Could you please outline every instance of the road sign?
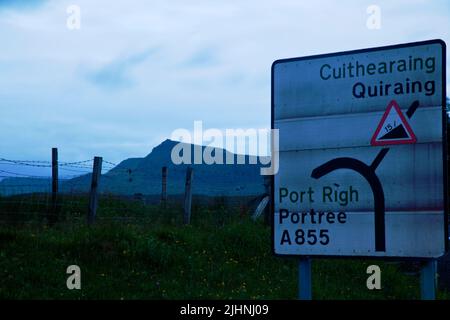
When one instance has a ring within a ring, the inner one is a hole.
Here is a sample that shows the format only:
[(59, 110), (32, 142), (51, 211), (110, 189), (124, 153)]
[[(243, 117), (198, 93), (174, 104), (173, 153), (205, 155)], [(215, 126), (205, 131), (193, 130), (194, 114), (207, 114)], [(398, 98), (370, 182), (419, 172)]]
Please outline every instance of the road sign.
[(272, 190), (273, 230), (273, 251), (279, 255), (322, 256), (359, 256), (432, 258), (441, 256), (447, 250), (446, 151), (445, 76), (445, 44), (441, 39), (422, 42), (275, 61), (272, 67), (272, 128), (279, 129), (279, 171), (275, 176)]
[(379, 146), (395, 144), (401, 144), (416, 143), (416, 138), (413, 131), (404, 116), (399, 106), (395, 100), (392, 100), (389, 104), (387, 109), (382, 118), (371, 140), (371, 146)]

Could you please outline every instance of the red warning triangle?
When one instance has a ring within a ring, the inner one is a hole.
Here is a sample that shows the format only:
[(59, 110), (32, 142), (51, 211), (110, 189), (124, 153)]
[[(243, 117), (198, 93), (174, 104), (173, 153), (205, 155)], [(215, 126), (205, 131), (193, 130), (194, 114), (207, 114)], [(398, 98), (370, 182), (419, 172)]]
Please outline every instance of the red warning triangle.
[(371, 140), (371, 145), (374, 146), (392, 145), (399, 144), (411, 144), (416, 143), (417, 139), (409, 124), (396, 101), (392, 100), (389, 104)]

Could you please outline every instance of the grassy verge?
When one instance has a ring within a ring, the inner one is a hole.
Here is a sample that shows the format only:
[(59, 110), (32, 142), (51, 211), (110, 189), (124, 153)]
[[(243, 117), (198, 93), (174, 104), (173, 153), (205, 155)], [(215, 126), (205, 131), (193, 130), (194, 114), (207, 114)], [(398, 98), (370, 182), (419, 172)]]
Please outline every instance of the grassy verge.
[[(272, 257), (270, 245), (270, 229), (260, 223), (254, 223), (246, 218), (230, 215), (223, 209), (211, 210), (199, 209), (194, 213), (192, 226), (180, 226), (178, 211), (166, 212), (163, 219), (150, 219), (144, 224), (133, 223), (103, 222), (91, 227), (80, 224), (60, 224), (50, 228), (37, 225), (0, 227), (0, 299), (185, 299), (189, 298), (222, 299), (295, 299), (297, 292), (297, 265), (295, 259)], [(418, 276), (402, 274), (397, 264), (362, 260), (319, 259), (313, 261), (313, 294), (315, 299), (419, 299)], [(382, 291), (369, 291), (366, 287), (366, 267), (371, 264), (379, 264), (382, 270)], [(82, 290), (68, 290), (66, 286), (66, 268), (70, 265), (77, 265), (81, 267)], [(445, 293), (439, 293), (439, 298), (449, 298)]]

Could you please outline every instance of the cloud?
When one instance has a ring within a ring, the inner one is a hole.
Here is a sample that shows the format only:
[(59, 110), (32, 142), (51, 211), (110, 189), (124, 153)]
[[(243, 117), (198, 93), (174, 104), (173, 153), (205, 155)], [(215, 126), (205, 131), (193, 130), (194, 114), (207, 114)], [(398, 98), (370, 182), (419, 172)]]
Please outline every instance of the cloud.
[[(2, 42), (0, 53), (0, 136), (9, 138), (0, 139), (0, 154), (6, 158), (47, 159), (51, 147), (58, 146), (67, 159), (77, 158), (84, 159), (99, 155), (115, 163), (129, 156), (144, 156), (159, 142), (168, 137), (177, 128), (192, 129), (194, 120), (203, 120), (205, 128), (261, 128), (270, 126), (270, 66), (276, 59), (410, 42), (440, 37), (450, 45), (449, 0), (431, 1), (420, 0), (376, 1), (381, 8), (381, 30), (370, 30), (366, 28), (367, 8), (373, 1), (336, 1), (198, 0), (188, 4), (185, 0), (135, 0), (119, 1), (97, 0), (0, 1), (0, 35)], [(81, 7), (81, 30), (69, 30), (66, 25), (67, 14), (66, 9), (72, 3)], [(22, 10), (20, 6), (30, 5), (39, 10)]]
[(103, 66), (99, 69), (88, 73), (87, 76), (88, 80), (95, 85), (108, 90), (125, 89), (134, 85), (135, 81), (130, 74), (133, 68), (141, 64), (154, 54), (157, 50), (152, 48), (126, 57), (117, 59)]
[(210, 67), (218, 64), (218, 59), (216, 50), (212, 48), (205, 48), (197, 51), (188, 58), (183, 64), (183, 66), (190, 67)]
[(31, 9), (35, 9), (43, 5), (48, 1), (46, 0), (0, 0), (0, 10), (4, 9), (23, 10)]

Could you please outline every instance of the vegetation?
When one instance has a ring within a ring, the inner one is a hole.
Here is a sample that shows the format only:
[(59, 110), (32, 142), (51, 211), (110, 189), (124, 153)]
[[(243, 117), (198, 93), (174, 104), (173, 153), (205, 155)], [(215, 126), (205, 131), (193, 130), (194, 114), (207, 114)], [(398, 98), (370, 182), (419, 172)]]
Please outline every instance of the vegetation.
[[(41, 222), (0, 226), (0, 299), (186, 299), (190, 298), (221, 299), (295, 299), (297, 295), (297, 263), (295, 259), (274, 257), (271, 252), (270, 229), (261, 222), (255, 223), (245, 214), (228, 210), (219, 204), (211, 208), (198, 207), (193, 211), (192, 224), (188, 226), (181, 225), (181, 209), (176, 207), (165, 209), (155, 206), (147, 208), (145, 217), (135, 215), (132, 221), (99, 220), (93, 227), (86, 226), (83, 221), (67, 220), (50, 227)], [(399, 264), (375, 261), (328, 259), (313, 260), (313, 294), (315, 299), (419, 299), (419, 288), (417, 275), (403, 273)], [(382, 270), (382, 291), (369, 291), (366, 287), (366, 267), (374, 263), (380, 265)], [(69, 265), (77, 265), (81, 267), (82, 290), (67, 290), (66, 285), (67, 276), (66, 270)], [(448, 298), (448, 294), (440, 292), (439, 298)]]

